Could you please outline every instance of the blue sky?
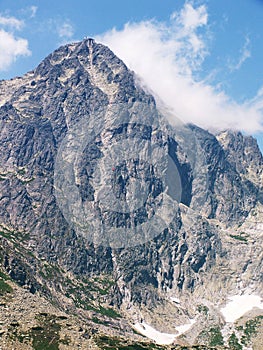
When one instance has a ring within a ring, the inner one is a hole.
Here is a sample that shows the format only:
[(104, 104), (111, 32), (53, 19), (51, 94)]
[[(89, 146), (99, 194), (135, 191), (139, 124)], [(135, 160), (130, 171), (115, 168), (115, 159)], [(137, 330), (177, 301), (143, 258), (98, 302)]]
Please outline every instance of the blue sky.
[(196, 123), (211, 130), (230, 128), (239, 128), (256, 136), (263, 150), (263, 44), (263, 0), (195, 0), (191, 1), (177, 0), (135, 0), (131, 1), (85, 0), (41, 0), (0, 0), (0, 79), (7, 79), (23, 74), (32, 69), (46, 56), (61, 44), (82, 39), (86, 36), (95, 37), (112, 48), (129, 67), (139, 74), (147, 86), (168, 105), (180, 119)]

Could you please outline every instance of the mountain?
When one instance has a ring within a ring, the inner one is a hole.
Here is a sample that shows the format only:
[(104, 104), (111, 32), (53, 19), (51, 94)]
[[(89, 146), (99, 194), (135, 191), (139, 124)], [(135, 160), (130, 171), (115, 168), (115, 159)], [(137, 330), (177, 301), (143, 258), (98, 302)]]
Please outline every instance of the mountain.
[(157, 105), (154, 98), (141, 88), (137, 78), (111, 50), (89, 38), (80, 42), (63, 46), (44, 59), (37, 68), (22, 77), (0, 82), (1, 153), (0, 168), (1, 203), (0, 208), (0, 299), (0, 336), (6, 349), (181, 349), (201, 348), (260, 349), (262, 342), (262, 241), (263, 223), (262, 168), (263, 159), (255, 140), (240, 133), (229, 131), (214, 135), (194, 125), (185, 125), (174, 118), (171, 126), (168, 122), (165, 110)]

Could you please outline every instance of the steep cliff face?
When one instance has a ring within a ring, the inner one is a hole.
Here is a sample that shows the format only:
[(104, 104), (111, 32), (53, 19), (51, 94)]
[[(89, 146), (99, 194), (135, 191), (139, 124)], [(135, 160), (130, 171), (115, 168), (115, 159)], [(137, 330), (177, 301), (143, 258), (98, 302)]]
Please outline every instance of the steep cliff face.
[[(81, 42), (63, 46), (50, 55), (34, 70), (22, 77), (0, 82), (1, 153), (0, 168), (0, 210), (2, 245), (1, 255), (2, 267), (19, 285), (56, 301), (58, 307), (65, 304), (69, 313), (77, 309), (83, 319), (117, 316), (111, 307), (118, 308), (127, 321), (115, 321), (116, 334), (131, 337), (128, 324), (145, 322), (164, 332), (174, 334), (174, 342), (189, 344), (226, 344), (234, 328), (226, 329), (224, 338), (220, 331), (226, 324), (220, 310), (228, 296), (243, 293), (260, 294), (262, 290), (262, 194), (262, 156), (254, 140), (237, 133), (224, 132), (216, 137), (204, 130), (192, 125), (171, 127), (157, 108), (153, 97), (145, 93), (135, 82), (133, 74), (108, 48), (89, 39)], [(181, 332), (178, 327), (193, 322), (190, 331)], [(218, 340), (213, 342), (213, 329), (217, 330)]]
[(262, 203), (262, 195), (263, 173), (263, 157), (258, 146), (256, 141), (253, 137), (249, 136), (245, 136), (238, 132), (225, 131), (217, 135), (217, 138), (224, 150), (227, 158), (230, 163), (236, 168), (243, 180), (252, 183), (259, 190), (258, 195)]

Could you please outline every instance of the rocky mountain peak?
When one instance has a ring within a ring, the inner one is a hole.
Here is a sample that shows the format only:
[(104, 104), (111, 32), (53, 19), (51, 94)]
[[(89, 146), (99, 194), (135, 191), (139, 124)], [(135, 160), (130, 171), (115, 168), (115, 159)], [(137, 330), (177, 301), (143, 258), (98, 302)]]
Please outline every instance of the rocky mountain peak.
[[(142, 90), (135, 82), (134, 75), (110, 49), (88, 38), (80, 42), (62, 46), (41, 62), (38, 67), (22, 77), (0, 82), (0, 221), (1, 229), (0, 252), (0, 286), (10, 291), (22, 288), (35, 296), (39, 295), (59, 309), (63, 308), (66, 314), (75, 315), (87, 325), (94, 349), (107, 346), (93, 334), (102, 332), (111, 336), (133, 338), (136, 330), (148, 336), (165, 333), (172, 342), (186, 346), (201, 344), (206, 348), (213, 345), (230, 345), (235, 332), (238, 344), (244, 338), (249, 347), (254, 340), (246, 338), (246, 322), (251, 320), (260, 327), (261, 305), (257, 298), (262, 297), (262, 202), (261, 198), (262, 176), (262, 157), (254, 139), (228, 131), (216, 136), (194, 125), (169, 125), (164, 113), (158, 111), (153, 97)], [(252, 296), (256, 301), (243, 319), (239, 317), (229, 323), (224, 307), (228, 304), (228, 296)], [(22, 341), (20, 322), (11, 337), (4, 331), (5, 341), (14, 348), (17, 342), (31, 350), (36, 329), (26, 330), (31, 342)], [(83, 340), (87, 334), (82, 331), (80, 344), (89, 343)], [(40, 322), (46, 316), (38, 315), (36, 320)], [(2, 322), (8, 322), (5, 311)], [(22, 315), (14, 308), (17, 317)], [(117, 239), (111, 238), (118, 232)], [(136, 339), (142, 340), (136, 332)]]

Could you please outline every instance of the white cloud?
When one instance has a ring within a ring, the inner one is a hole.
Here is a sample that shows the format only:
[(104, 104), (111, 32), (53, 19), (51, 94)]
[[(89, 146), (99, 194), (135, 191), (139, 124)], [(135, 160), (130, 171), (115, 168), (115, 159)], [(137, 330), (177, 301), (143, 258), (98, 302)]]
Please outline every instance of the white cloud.
[(20, 10), (19, 13), (24, 17), (28, 19), (31, 19), (35, 17), (38, 9), (38, 7), (34, 5), (30, 6), (28, 6)]
[(33, 5), (34, 6), (30, 6), (29, 8), (30, 14), (30, 18), (34, 18), (36, 15), (36, 14), (38, 7)]
[(205, 5), (201, 5), (200, 7), (196, 8), (195, 9), (191, 3), (185, 3), (184, 7), (178, 15), (177, 11), (172, 14), (171, 19), (177, 19), (178, 22), (181, 23), (185, 30), (194, 30), (198, 27), (207, 24), (208, 17), (207, 10)]
[(164, 102), (173, 112), (175, 116), (186, 122), (190, 122), (212, 130), (220, 130), (228, 128), (239, 129), (249, 132), (254, 132), (263, 129), (263, 115), (258, 102), (248, 101), (242, 104), (235, 102), (223, 91), (209, 83), (209, 79), (201, 80), (196, 79), (196, 73), (202, 68), (202, 64), (209, 53), (208, 46), (210, 35), (208, 28), (208, 14), (205, 5), (195, 7), (192, 2), (187, 1), (181, 11), (173, 14), (168, 23), (152, 21), (145, 21), (137, 23), (129, 23), (120, 31), (114, 29), (96, 38), (107, 45), (134, 71), (141, 77), (150, 90)]
[(0, 15), (0, 70), (7, 70), (16, 59), (20, 56), (27, 56), (31, 54), (31, 53), (28, 47), (28, 41), (25, 39), (16, 37), (14, 32), (21, 30), (24, 26), (24, 21), (11, 16), (6, 16)]
[(0, 16), (0, 26), (4, 27), (8, 27), (8, 28), (17, 30), (21, 30), (24, 25), (24, 23), (23, 21), (18, 19), (14, 17), (5, 17), (1, 15)]
[(55, 18), (50, 18), (42, 23), (40, 26), (40, 30), (45, 32), (49, 31), (57, 36), (59, 40), (58, 44), (60, 45), (65, 44), (70, 40), (71, 40), (74, 35), (74, 28), (70, 21), (67, 19), (63, 19), (59, 17)]
[(250, 44), (250, 40), (249, 37), (246, 37), (245, 40), (245, 42), (240, 52), (240, 56), (238, 60), (235, 64), (231, 63), (229, 66), (229, 67), (231, 71), (238, 70), (240, 69), (243, 64), (247, 59), (251, 57), (251, 53), (249, 48)]
[(263, 114), (263, 87), (261, 87), (258, 91), (256, 96), (252, 99), (247, 103), (253, 108), (255, 108)]
[(20, 56), (29, 56), (31, 53), (29, 49), (28, 48), (28, 41), (25, 39), (19, 38), (15, 38), (13, 34), (9, 33), (2, 29), (0, 29), (0, 53), (1, 51), (0, 58), (0, 70), (7, 70), (14, 61)]
[(72, 38), (74, 34), (74, 30), (72, 25), (67, 21), (61, 24), (62, 23), (59, 23), (57, 25), (57, 32), (60, 38), (67, 39), (68, 39)]

